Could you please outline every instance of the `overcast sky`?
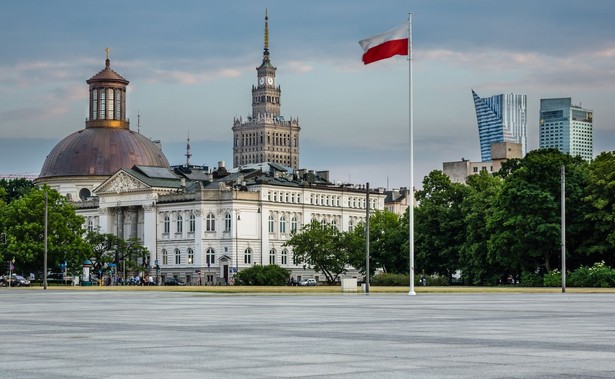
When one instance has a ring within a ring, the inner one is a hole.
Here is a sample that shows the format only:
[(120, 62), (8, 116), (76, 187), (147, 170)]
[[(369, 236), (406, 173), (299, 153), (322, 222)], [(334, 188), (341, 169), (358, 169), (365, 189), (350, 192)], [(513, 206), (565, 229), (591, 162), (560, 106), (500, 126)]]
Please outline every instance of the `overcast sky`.
[(198, 1), (109, 0), (105, 1), (3, 1), (0, 10), (0, 173), (38, 174), (46, 156), (55, 144), (75, 130), (83, 129), (88, 108), (86, 80), (104, 68), (105, 48), (110, 47), (111, 67), (129, 81), (127, 106), (132, 130), (137, 130), (137, 113), (140, 117), (140, 133), (162, 141), (163, 149), (171, 164), (184, 163), (186, 137), (190, 135), (193, 155), (191, 163), (215, 166), (220, 159), (232, 166), (232, 125), (234, 117), (244, 117), (251, 112), (251, 88), (256, 82), (256, 68), (262, 61), (265, 7), (268, 7), (270, 56), (282, 91), (282, 116), (299, 118), (301, 129), (301, 168), (331, 171), (331, 180), (392, 187), (409, 186), (408, 120), (409, 64), (403, 56), (363, 66), (358, 41), (403, 24), (411, 11), (413, 22), (413, 73), (415, 160), (415, 182), (418, 186), (428, 171), (442, 168), (442, 162), (466, 159), (480, 161), (480, 148), (471, 88), (484, 97), (506, 92), (528, 95), (528, 148), (537, 149), (539, 98), (572, 97), (573, 103), (594, 110), (594, 153), (615, 150), (615, 2), (607, 0), (536, 0), (499, 1), (473, 0), (375, 1), (371, 0), (309, 1), (268, 0)]

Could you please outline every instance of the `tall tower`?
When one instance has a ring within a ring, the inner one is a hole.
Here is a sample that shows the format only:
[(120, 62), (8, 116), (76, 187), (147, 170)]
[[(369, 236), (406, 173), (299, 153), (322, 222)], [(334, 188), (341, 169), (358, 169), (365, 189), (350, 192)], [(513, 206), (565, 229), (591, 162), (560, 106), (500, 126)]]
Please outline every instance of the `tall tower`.
[(505, 94), (496, 95), (488, 98), (481, 98), (472, 90), (476, 113), (478, 126), (481, 151), (481, 161), (491, 161), (491, 144), (497, 142), (512, 142), (521, 144), (523, 156), (527, 153), (527, 137), (526, 133), (527, 125), (527, 95)]
[(276, 68), (270, 63), (268, 17), (266, 12), (265, 20), (263, 61), (257, 69), (257, 85), (252, 85), (252, 114), (245, 120), (236, 117), (232, 128), (234, 137), (233, 142), (233, 166), (237, 167), (245, 164), (267, 162), (277, 163), (295, 169), (299, 169), (299, 138), (300, 128), (298, 118), (287, 120), (280, 114), (281, 102), (281, 89), (276, 84)]
[(580, 105), (573, 105), (570, 98), (555, 98), (551, 99), (541, 99), (540, 103), (539, 148), (557, 148), (563, 153), (569, 154), (573, 156), (580, 156), (587, 161), (593, 159), (593, 111), (582, 108)]

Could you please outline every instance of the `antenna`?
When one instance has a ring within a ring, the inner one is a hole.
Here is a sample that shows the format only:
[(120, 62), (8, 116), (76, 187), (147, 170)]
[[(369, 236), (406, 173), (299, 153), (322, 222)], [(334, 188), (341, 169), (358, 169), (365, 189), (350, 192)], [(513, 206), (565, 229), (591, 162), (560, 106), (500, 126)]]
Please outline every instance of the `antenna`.
[(187, 144), (186, 155), (185, 153), (186, 159), (186, 166), (189, 167), (190, 165), (190, 158), (192, 155), (190, 152), (190, 145), (189, 130), (188, 133)]
[(138, 117), (137, 115), (138, 119), (137, 125), (138, 129), (138, 134), (140, 134), (140, 114), (139, 112), (141, 111), (138, 111)]

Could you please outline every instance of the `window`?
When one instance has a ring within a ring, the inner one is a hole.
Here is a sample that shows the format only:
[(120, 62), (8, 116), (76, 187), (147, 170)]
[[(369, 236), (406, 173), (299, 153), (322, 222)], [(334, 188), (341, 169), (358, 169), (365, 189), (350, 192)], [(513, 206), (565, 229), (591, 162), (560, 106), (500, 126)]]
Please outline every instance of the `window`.
[(209, 213), (206, 217), (206, 231), (209, 232), (215, 232), (215, 216), (213, 213)]
[(224, 231), (227, 232), (231, 232), (232, 222), (231, 214), (228, 211), (225, 215), (225, 226)]
[(348, 225), (348, 229), (350, 232), (353, 231), (354, 227), (354, 221), (351, 219), (350, 218)]
[(280, 229), (280, 233), (285, 234), (286, 232), (286, 220), (285, 216), (282, 216), (280, 219), (279, 227)]
[(94, 229), (93, 222), (91, 218), (88, 218), (87, 228), (88, 232), (92, 232)]
[(252, 262), (252, 250), (249, 248), (247, 248), (244, 252), (244, 263), (247, 264), (251, 264)]
[(188, 263), (189, 264), (194, 264), (194, 253), (193, 249), (189, 248), (187, 249)]
[(164, 234), (169, 234), (170, 232), (170, 219), (168, 215), (165, 215), (164, 220)]
[(194, 214), (192, 212), (189, 217), (189, 231), (190, 233), (194, 233), (196, 229), (196, 218)]
[(162, 263), (163, 265), (167, 265), (168, 263), (168, 253), (166, 249), (163, 249), (162, 252)]
[(269, 253), (269, 264), (273, 265), (274, 264), (276, 263), (276, 253), (275, 249), (271, 249)]
[(333, 219), (331, 223), (332, 226), (335, 231), (338, 231), (337, 220), (335, 219)]
[(269, 216), (268, 225), (268, 229), (269, 233), (274, 233), (274, 216), (272, 215)]
[(177, 247), (174, 252), (175, 252), (175, 264), (178, 265), (181, 263), (181, 253), (179, 249)]
[(180, 214), (177, 215), (176, 224), (176, 233), (183, 233), (183, 216)]
[(281, 253), (281, 264), (283, 265), (287, 265), (288, 259), (288, 252), (285, 248)]
[(208, 267), (211, 265), (213, 265), (215, 260), (215, 252), (213, 248), (208, 248), (206, 252), (206, 263)]
[(297, 227), (298, 225), (296, 216), (293, 216), (291, 220), (291, 233), (296, 233), (297, 231)]

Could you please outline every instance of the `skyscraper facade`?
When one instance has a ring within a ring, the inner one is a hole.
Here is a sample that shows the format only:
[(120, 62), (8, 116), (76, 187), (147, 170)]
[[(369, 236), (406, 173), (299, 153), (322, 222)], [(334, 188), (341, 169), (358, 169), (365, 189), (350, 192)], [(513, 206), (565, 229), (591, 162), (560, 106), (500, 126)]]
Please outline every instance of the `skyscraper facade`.
[(527, 151), (527, 138), (526, 134), (527, 120), (527, 95), (509, 94), (502, 94), (493, 96), (486, 98), (481, 98), (472, 90), (477, 118), (481, 151), (481, 161), (491, 161), (491, 144), (498, 142), (512, 142), (521, 144), (523, 157)]
[(556, 148), (562, 152), (574, 156), (580, 156), (586, 160), (591, 160), (593, 156), (593, 111), (583, 108), (579, 105), (573, 105), (570, 98), (554, 98), (550, 99), (541, 99), (540, 103), (539, 148)]

